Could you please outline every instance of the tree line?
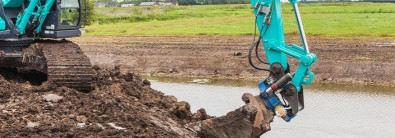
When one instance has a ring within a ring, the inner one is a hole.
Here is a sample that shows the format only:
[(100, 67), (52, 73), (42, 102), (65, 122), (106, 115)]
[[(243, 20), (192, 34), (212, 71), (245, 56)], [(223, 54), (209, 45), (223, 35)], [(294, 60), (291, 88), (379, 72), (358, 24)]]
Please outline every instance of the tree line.
[(180, 6), (181, 5), (204, 5), (221, 4), (249, 4), (250, 2), (250, 0), (178, 0)]
[[(161, 2), (178, 2), (180, 6), (181, 5), (203, 5), (220, 4), (249, 4), (250, 2), (250, 0), (166, 0), (164, 1), (160, 1)], [(134, 0), (130, 1), (126, 0), (125, 1), (121, 1), (120, 4), (129, 3), (138, 4), (141, 2), (155, 2), (160, 0)], [(115, 0), (96, 0), (96, 2), (100, 2), (107, 3), (114, 1), (117, 1)]]

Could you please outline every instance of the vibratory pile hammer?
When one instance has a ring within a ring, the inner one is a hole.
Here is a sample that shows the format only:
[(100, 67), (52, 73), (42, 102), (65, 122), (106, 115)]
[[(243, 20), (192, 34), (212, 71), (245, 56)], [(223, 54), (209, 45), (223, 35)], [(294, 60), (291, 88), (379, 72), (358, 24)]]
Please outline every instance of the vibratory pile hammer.
[[(259, 38), (255, 39), (249, 51), (248, 58), (251, 65), (256, 69), (270, 72), (269, 76), (259, 83), (260, 95), (244, 94), (243, 101), (248, 104), (222, 117), (212, 118), (191, 124), (187, 127), (203, 137), (257, 137), (269, 130), (274, 113), (288, 122), (300, 111), (304, 108), (303, 89), (302, 85), (308, 85), (313, 81), (314, 75), (310, 70), (311, 65), (318, 59), (315, 54), (310, 53), (298, 8), (297, 0), (289, 0), (293, 7), (301, 39), (302, 46), (285, 43), (280, 0), (250, 0), (255, 16), (255, 25), (259, 32)], [(86, 13), (82, 4), (82, 0), (0, 0), (0, 67), (15, 68), (19, 70), (36, 70), (46, 74), (46, 79), (58, 85), (70, 87), (83, 91), (88, 91), (92, 89), (91, 83), (93, 76), (93, 71), (89, 59), (76, 44), (66, 40), (58, 41), (54, 39), (80, 36), (83, 17)], [(292, 73), (286, 57), (291, 57), (299, 60), (299, 67)], [(268, 68), (260, 67), (254, 64), (252, 58), (253, 52), (261, 63), (269, 65)], [(263, 60), (259, 55), (259, 44), (263, 45), (267, 60)], [(39, 41), (48, 38), (54, 38), (51, 40)]]
[[(298, 7), (297, 0), (288, 0), (292, 4), (301, 40), (302, 47), (294, 44), (289, 44), (285, 43), (280, 0), (251, 0), (251, 2), (255, 16), (256, 24), (259, 30), (259, 39), (251, 46), (249, 54), (249, 62), (256, 69), (270, 72), (269, 76), (266, 79), (259, 83), (260, 97), (264, 100), (268, 107), (276, 113), (276, 115), (288, 122), (300, 111), (304, 108), (303, 88), (302, 85), (308, 85), (314, 80), (314, 74), (309, 70), (311, 66), (317, 59), (315, 54), (310, 53)], [(295, 72), (291, 73), (289, 65), (287, 61), (287, 56), (297, 59), (300, 63)], [(255, 55), (261, 63), (270, 65), (270, 68), (264, 68), (254, 65), (252, 61), (252, 52), (255, 47)], [(262, 42), (267, 58), (267, 62), (261, 59), (258, 54), (258, 45)]]
[(80, 29), (83, 23), (83, 15), (87, 15), (82, 6), (82, 0), (0, 0), (0, 67), (15, 68), (22, 70), (36, 70), (47, 74), (47, 79), (58, 85), (66, 86), (80, 90), (91, 90), (92, 71), (91, 64), (88, 58), (77, 45), (69, 41), (64, 40), (60, 41), (53, 40), (41, 41), (38, 39), (53, 38), (51, 39), (75, 37), (82, 35)]
[[(254, 41), (249, 51), (248, 57), (250, 65), (256, 69), (269, 72), (269, 76), (259, 83), (260, 94), (256, 96), (247, 93), (243, 95), (242, 99), (246, 105), (221, 117), (213, 118), (189, 125), (189, 127), (203, 137), (258, 137), (271, 129), (270, 124), (275, 114), (288, 122), (300, 111), (304, 108), (303, 88), (302, 85), (308, 85), (313, 81), (314, 75), (310, 70), (311, 65), (318, 59), (315, 54), (310, 53), (298, 8), (297, 0), (288, 1), (292, 4), (301, 39), (302, 46), (298, 46), (294, 44), (289, 44), (285, 43), (285, 38), (284, 34), (280, 0), (251, 0), (251, 4), (255, 15), (255, 31), (258, 26), (259, 34), (259, 38), (255, 39), (257, 32), (255, 32)], [(295, 72), (291, 72), (287, 57), (295, 58), (299, 61), (299, 65)], [(266, 54), (267, 60), (263, 60), (259, 55), (259, 47), (262, 42)], [(261, 67), (254, 64), (252, 57), (253, 53), (259, 62), (268, 65), (268, 68)]]

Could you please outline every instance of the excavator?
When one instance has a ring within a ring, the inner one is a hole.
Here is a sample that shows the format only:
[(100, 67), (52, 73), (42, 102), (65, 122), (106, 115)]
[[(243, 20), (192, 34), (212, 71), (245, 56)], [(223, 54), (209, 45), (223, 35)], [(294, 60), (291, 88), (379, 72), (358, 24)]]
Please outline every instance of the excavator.
[[(274, 114), (288, 122), (300, 111), (304, 109), (303, 85), (308, 85), (314, 80), (314, 74), (309, 69), (317, 59), (317, 55), (310, 53), (298, 6), (298, 0), (288, 0), (292, 4), (301, 40), (302, 46), (286, 43), (284, 34), (280, 0), (251, 0), (251, 4), (255, 17), (255, 30), (259, 29), (259, 33), (255, 32), (254, 41), (249, 51), (248, 58), (253, 68), (269, 72), (269, 76), (258, 84), (260, 93), (256, 96), (249, 94), (244, 94), (242, 98), (246, 105), (224, 116), (208, 119), (185, 126), (202, 137), (258, 137), (269, 130)], [(77, 45), (64, 39), (71, 37), (77, 37), (81, 35), (80, 29), (83, 25), (83, 21), (85, 13), (82, 0), (0, 0), (0, 67), (6, 67), (17, 68), (21, 70), (36, 70), (45, 73), (48, 81), (53, 81), (56, 85), (69, 87), (82, 91), (88, 91), (92, 89), (91, 83), (93, 76), (92, 66), (88, 58)], [(300, 62), (296, 70), (292, 73), (286, 57), (292, 57)], [(267, 60), (260, 58), (258, 50), (261, 43), (263, 46)], [(260, 63), (267, 64), (268, 68), (257, 66), (252, 58), (254, 53)], [(255, 40), (257, 34), (259, 38)]]
[[(260, 93), (257, 96), (247, 93), (242, 96), (242, 100), (247, 104), (233, 111), (228, 113), (224, 116), (209, 119), (186, 125), (191, 130), (195, 132), (202, 137), (258, 137), (271, 129), (270, 125), (275, 115), (283, 119), (284, 121), (289, 122), (296, 116), (298, 112), (304, 109), (303, 85), (308, 85), (314, 80), (314, 73), (310, 71), (312, 64), (316, 62), (317, 56), (310, 52), (299, 10), (298, 4), (298, 0), (288, 0), (292, 5), (295, 16), (302, 45), (288, 44), (285, 41), (281, 8), (281, 0), (251, 0), (251, 4), (255, 17), (255, 29), (259, 31), (259, 38), (255, 39), (257, 33), (255, 32), (254, 41), (249, 50), (248, 59), (251, 66), (256, 69), (269, 72), (269, 76), (260, 82), (258, 85)], [(296, 70), (292, 73), (286, 57), (291, 57), (299, 61), (299, 65)], [(266, 56), (267, 60), (263, 60), (260, 56), (258, 50), (261, 43), (262, 43)], [(254, 52), (258, 62), (266, 64), (270, 67), (263, 67), (255, 65), (252, 59)]]
[(69, 41), (64, 40), (60, 41), (53, 39), (62, 39), (72, 37), (76, 37), (81, 35), (80, 29), (83, 25), (83, 15), (86, 15), (86, 10), (82, 6), (82, 0), (0, 0), (0, 67), (13, 68), (17, 68), (20, 70), (35, 70), (46, 74), (46, 80), (51, 81), (56, 85), (69, 87), (82, 91), (88, 91), (92, 89), (91, 83), (93, 72), (90, 61), (88, 58), (77, 45)]

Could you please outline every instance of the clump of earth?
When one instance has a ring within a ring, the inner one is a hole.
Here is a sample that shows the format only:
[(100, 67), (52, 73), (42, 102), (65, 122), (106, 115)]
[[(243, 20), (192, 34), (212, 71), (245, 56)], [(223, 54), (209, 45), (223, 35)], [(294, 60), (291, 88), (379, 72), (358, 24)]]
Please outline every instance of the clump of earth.
[(102, 69), (96, 66), (93, 84), (95, 89), (88, 93), (80, 92), (76, 90), (64, 87), (59, 87), (50, 82), (45, 82), (40, 85), (31, 85), (28, 81), (24, 82), (5, 79), (0, 75), (0, 137), (12, 136), (19, 137), (88, 137), (107, 136), (116, 137), (123, 136), (146, 137), (196, 137), (197, 135), (183, 126), (194, 121), (204, 120), (211, 117), (207, 115), (204, 109), (200, 109), (197, 113), (191, 113), (190, 106), (187, 102), (178, 102), (174, 96), (166, 96), (161, 92), (150, 88), (150, 82), (142, 79), (137, 75), (132, 73), (120, 73), (119, 68), (109, 69)]

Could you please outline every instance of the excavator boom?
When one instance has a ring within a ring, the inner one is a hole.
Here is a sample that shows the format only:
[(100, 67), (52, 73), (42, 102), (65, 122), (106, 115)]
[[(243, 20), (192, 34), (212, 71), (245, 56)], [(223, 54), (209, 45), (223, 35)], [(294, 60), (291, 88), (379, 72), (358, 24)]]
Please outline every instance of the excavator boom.
[(29, 39), (48, 38), (64, 38), (80, 36), (81, 32), (80, 30), (82, 23), (82, 16), (83, 12), (82, 7), (82, 0), (14, 0), (1, 0), (0, 7), (0, 40), (5, 41), (17, 41)]
[[(269, 124), (273, 121), (273, 116), (276, 115), (288, 122), (300, 111), (304, 108), (303, 89), (302, 85), (308, 85), (313, 81), (314, 75), (310, 70), (311, 65), (318, 59), (315, 54), (310, 53), (303, 27), (296, 0), (290, 1), (294, 8), (295, 16), (297, 21), (303, 47), (292, 44), (286, 44), (284, 34), (280, 0), (251, 0), (251, 4), (255, 15), (255, 23), (259, 30), (259, 39), (251, 45), (248, 56), (250, 64), (256, 69), (270, 72), (269, 76), (259, 83), (260, 94), (256, 96), (247, 93), (243, 95), (242, 100), (247, 104), (233, 111), (228, 113), (224, 116), (209, 119), (185, 125), (190, 129), (202, 137), (258, 137), (271, 129)], [(292, 74), (286, 57), (291, 57), (299, 60), (299, 67)], [(261, 63), (270, 65), (269, 68), (260, 67), (254, 64), (252, 58), (253, 49), (255, 49), (256, 56)], [(258, 55), (258, 47), (262, 41), (266, 55), (267, 61), (265, 61)]]
[[(262, 97), (272, 110), (282, 114), (278, 116), (282, 117), (285, 121), (289, 121), (295, 116), (298, 111), (302, 110), (304, 105), (303, 96), (303, 89), (302, 85), (308, 85), (313, 81), (314, 75), (310, 70), (311, 65), (317, 60), (316, 54), (310, 53), (303, 26), (297, 3), (297, 0), (292, 0), (288, 1), (293, 5), (293, 11), (294, 11), (299, 32), (301, 38), (302, 46), (298, 46), (294, 44), (289, 44), (285, 43), (285, 39), (281, 9), (281, 4), (280, 0), (251, 0), (251, 4), (256, 18), (256, 24), (260, 32), (258, 41), (254, 43), (252, 47), (257, 49), (261, 41), (263, 44), (267, 59), (265, 63), (271, 66), (267, 69), (255, 66), (250, 59), (250, 63), (256, 68), (262, 70), (269, 71), (270, 73), (269, 77), (261, 82), (259, 86)], [(288, 65), (287, 57), (291, 57), (296, 59), (299, 61), (299, 65), (295, 72), (291, 74), (289, 64)], [(259, 55), (255, 55), (259, 58)]]

